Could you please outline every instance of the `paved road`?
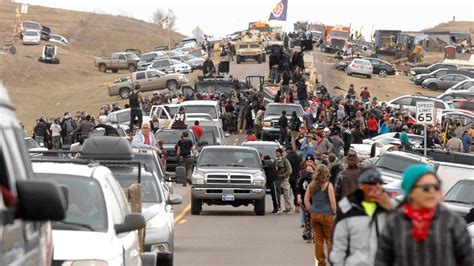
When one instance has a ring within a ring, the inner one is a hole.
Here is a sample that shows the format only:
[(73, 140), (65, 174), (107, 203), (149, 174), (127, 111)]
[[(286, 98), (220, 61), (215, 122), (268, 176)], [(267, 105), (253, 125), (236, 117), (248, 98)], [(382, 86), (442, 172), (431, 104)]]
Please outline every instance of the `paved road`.
[[(255, 216), (252, 206), (235, 208), (231, 206), (211, 206), (204, 205), (201, 215), (195, 216), (190, 214), (190, 187), (185, 187), (174, 185), (174, 191), (183, 196), (183, 204), (175, 206), (175, 253), (174, 262), (176, 266), (200, 265), (314, 265), (314, 244), (308, 244), (301, 237), (302, 233), (299, 220), (299, 214), (287, 214), (275, 215), (269, 214), (272, 210), (271, 198), (267, 194), (266, 205), (267, 214), (263, 216)], [(231, 64), (231, 75), (243, 81), (247, 75), (264, 75), (267, 68), (267, 63), (246, 62), (241, 64)], [(240, 145), (245, 135), (232, 135), (224, 141), (226, 145)]]

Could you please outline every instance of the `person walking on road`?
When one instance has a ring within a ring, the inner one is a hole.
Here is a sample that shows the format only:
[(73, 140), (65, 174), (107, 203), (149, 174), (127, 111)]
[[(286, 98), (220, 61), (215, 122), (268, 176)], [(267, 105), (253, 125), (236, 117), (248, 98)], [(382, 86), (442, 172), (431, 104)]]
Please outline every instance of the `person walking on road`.
[(315, 255), (319, 266), (326, 266), (326, 258), (324, 254), (324, 243), (326, 243), (326, 249), (329, 253), (331, 249), (331, 237), (333, 233), (334, 214), (336, 213), (336, 203), (333, 186), (329, 181), (329, 169), (324, 164), (319, 164), (312, 180), (308, 187), (304, 199), (306, 209), (311, 212), (311, 221), (313, 232), (313, 236), (315, 243)]
[(337, 203), (343, 198), (349, 195), (355, 191), (358, 187), (359, 171), (360, 173), (359, 160), (357, 154), (354, 150), (351, 150), (345, 158), (345, 162), (347, 165), (346, 169), (338, 176), (336, 180), (335, 192), (335, 196)]
[(394, 209), (396, 201), (391, 199), (387, 193), (383, 191), (382, 186), (383, 182), (380, 171), (373, 167), (365, 169), (360, 173), (357, 190), (338, 202), (338, 212), (334, 227), (334, 233), (332, 239), (332, 248), (329, 255), (329, 261), (334, 265), (352, 265), (369, 266), (374, 265), (375, 257), (377, 250), (377, 240), (383, 229), (388, 212)]
[(293, 149), (290, 145), (286, 149), (286, 158), (290, 163), (292, 170), (289, 181), (293, 196), (294, 196), (294, 200), (293, 202), (295, 207), (295, 211), (299, 213), (299, 208), (297, 202), (297, 181), (299, 174), (301, 170), (301, 162), (302, 164), (301, 158)]
[(140, 128), (142, 127), (143, 117), (142, 111), (140, 105), (143, 101), (143, 97), (140, 91), (140, 85), (136, 84), (133, 91), (129, 96), (130, 116), (130, 121), (129, 128), (131, 133), (133, 134), (134, 130), (134, 123), (136, 117), (138, 120), (138, 127)]
[(263, 164), (263, 168), (265, 173), (266, 179), (267, 187), (270, 188), (270, 192), (272, 200), (273, 208), (272, 214), (279, 214), (283, 211), (281, 210), (280, 195), (280, 189), (278, 186), (278, 175), (276, 171), (276, 167), (275, 165), (271, 160), (270, 156), (267, 155), (262, 157), (262, 161), (268, 161), (270, 165), (267, 165)]
[(301, 212), (303, 215), (303, 234), (302, 236), (304, 240), (307, 240), (307, 243), (311, 243), (313, 238), (311, 222), (311, 211), (304, 206), (306, 206), (304, 201), (307, 190), (309, 185), (312, 181), (314, 176), (317, 171), (317, 169), (314, 163), (314, 158), (309, 155), (305, 163), (305, 168), (300, 171), (300, 177), (298, 180), (298, 187), (297, 202), (298, 206), (301, 206)]
[(388, 219), (379, 239), (378, 248), (375, 259), (375, 265), (453, 265), (470, 266), (474, 264), (474, 257), (471, 244), (471, 239), (467, 230), (465, 221), (442, 205), (443, 195), (441, 191), (441, 181), (432, 168), (423, 164), (417, 164), (405, 169), (402, 180), (402, 187), (406, 194), (405, 202)]
[(298, 116), (296, 111), (293, 111), (288, 126), (289, 130), (290, 128), (291, 143), (291, 147), (294, 149), (296, 149), (296, 140), (299, 134), (299, 130), (302, 122), (301, 121)]
[(309, 106), (308, 99), (309, 96), (306, 84), (304, 79), (302, 78), (300, 78), (297, 83), (297, 97), (301, 106), (303, 107), (303, 109)]
[[(192, 142), (188, 137), (188, 131), (187, 133), (186, 131), (182, 133), (181, 138), (176, 145), (176, 152), (177, 156), (179, 159), (180, 166), (181, 166), (185, 167), (186, 171), (186, 175), (188, 183), (191, 184), (192, 166), (188, 161), (189, 157), (192, 156), (192, 148), (193, 144)], [(186, 183), (184, 183), (183, 186), (186, 186)]]
[(283, 157), (283, 151), (280, 147), (275, 151), (276, 161), (276, 168), (279, 180), (279, 186), (281, 189), (284, 197), (285, 203), (285, 209), (283, 212), (289, 213), (293, 211), (291, 200), (291, 187), (289, 182), (289, 178), (292, 172), (291, 164), (287, 159)]
[(282, 114), (278, 121), (280, 129), (280, 133), (279, 140), (280, 145), (284, 145), (287, 146), (288, 144), (288, 120), (286, 116), (286, 111), (284, 110), (283, 109)]

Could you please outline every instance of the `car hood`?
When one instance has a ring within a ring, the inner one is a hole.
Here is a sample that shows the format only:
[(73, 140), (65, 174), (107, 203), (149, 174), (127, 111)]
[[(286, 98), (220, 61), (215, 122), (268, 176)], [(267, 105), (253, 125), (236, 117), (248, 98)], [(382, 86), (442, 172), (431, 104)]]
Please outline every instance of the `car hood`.
[(111, 240), (106, 233), (98, 232), (79, 231), (57, 230), (53, 230), (54, 256), (53, 260), (110, 260), (113, 256), (110, 248), (104, 248), (112, 246)]
[(142, 203), (142, 214), (144, 217), (146, 221), (148, 221), (153, 218), (157, 215), (160, 215), (165, 214), (164, 205), (165, 204), (159, 203)]
[(218, 173), (223, 174), (221, 173), (230, 174), (244, 174), (255, 175), (261, 173), (262, 173), (262, 171), (258, 169), (252, 168), (230, 167), (198, 167), (197, 171), (203, 174), (213, 174)]

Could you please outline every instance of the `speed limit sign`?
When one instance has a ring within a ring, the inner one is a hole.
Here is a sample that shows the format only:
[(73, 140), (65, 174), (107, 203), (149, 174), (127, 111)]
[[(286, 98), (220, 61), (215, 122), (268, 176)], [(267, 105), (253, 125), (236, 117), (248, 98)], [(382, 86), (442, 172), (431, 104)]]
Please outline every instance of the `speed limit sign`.
[(435, 109), (434, 102), (430, 102), (428, 101), (426, 102), (416, 102), (416, 123), (419, 124), (434, 124), (435, 122)]

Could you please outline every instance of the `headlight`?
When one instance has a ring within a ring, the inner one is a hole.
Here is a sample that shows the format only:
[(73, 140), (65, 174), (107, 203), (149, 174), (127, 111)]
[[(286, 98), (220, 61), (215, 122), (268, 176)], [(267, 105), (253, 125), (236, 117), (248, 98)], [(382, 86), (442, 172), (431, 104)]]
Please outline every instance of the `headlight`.
[(411, 76), (412, 75), (416, 75), (417, 74), (413, 71), (410, 71)]
[(63, 266), (108, 266), (108, 264), (106, 261), (98, 260), (78, 260), (74, 261), (67, 261), (62, 263)]
[(265, 176), (261, 173), (259, 174), (257, 174), (254, 178), (253, 185), (260, 186), (265, 186), (266, 180), (265, 181)]
[(271, 122), (264, 122), (263, 125), (264, 128), (270, 128), (271, 126)]
[(416, 76), (417, 81), (419, 79), (421, 79), (421, 76)]
[(165, 252), (169, 252), (170, 250), (168, 243), (161, 243), (153, 245), (151, 247), (151, 252), (157, 252), (155, 253)]
[(204, 184), (204, 176), (200, 174), (195, 172), (194, 174), (193, 172), (192, 179), (192, 183), (195, 184), (200, 185)]

